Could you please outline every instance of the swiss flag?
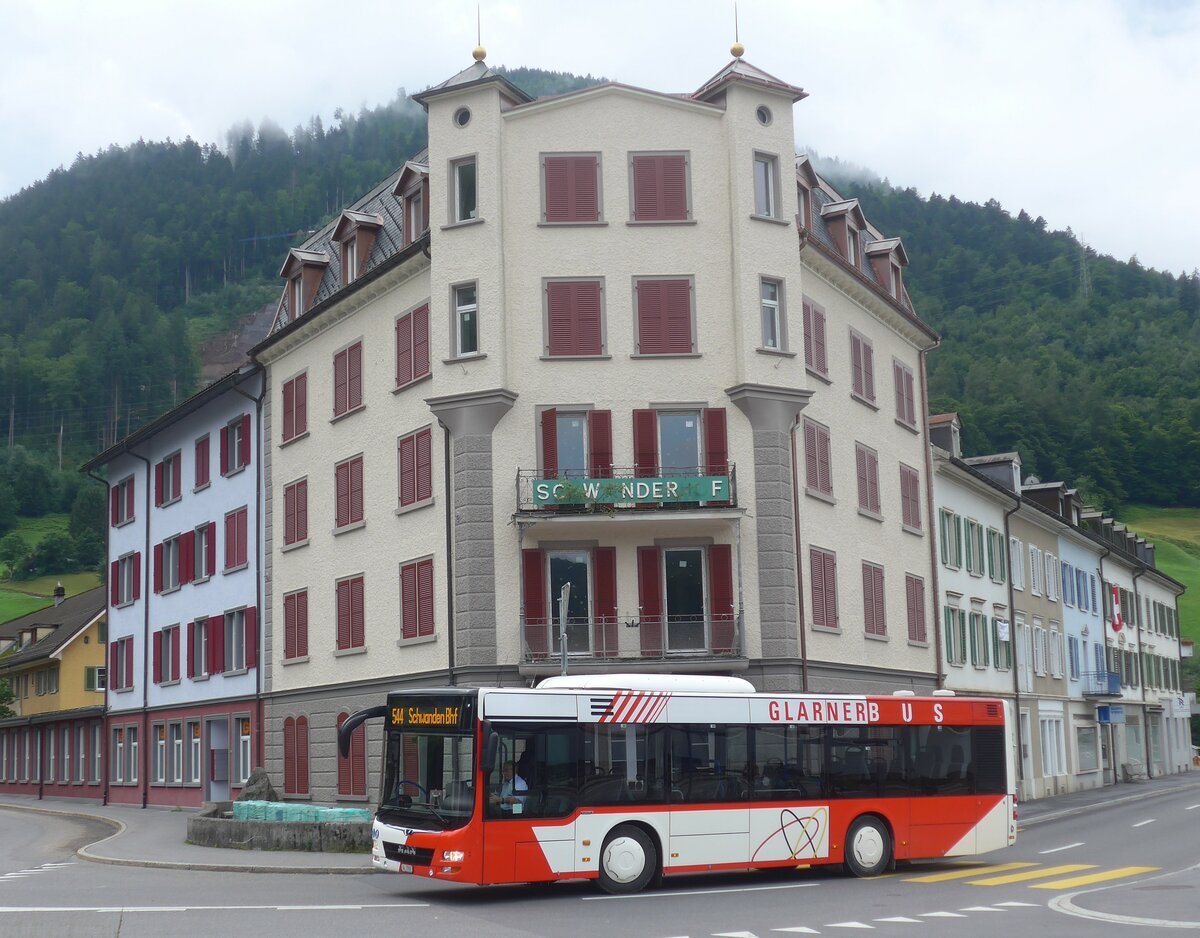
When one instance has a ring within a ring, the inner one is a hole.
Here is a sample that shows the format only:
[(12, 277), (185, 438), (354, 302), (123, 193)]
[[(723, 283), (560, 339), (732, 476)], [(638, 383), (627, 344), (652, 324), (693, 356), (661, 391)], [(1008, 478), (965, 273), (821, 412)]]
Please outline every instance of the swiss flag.
[(1111, 625), (1114, 632), (1120, 632), (1123, 627), (1123, 622), (1120, 601), (1120, 589), (1115, 585), (1111, 587), (1112, 594), (1113, 616)]

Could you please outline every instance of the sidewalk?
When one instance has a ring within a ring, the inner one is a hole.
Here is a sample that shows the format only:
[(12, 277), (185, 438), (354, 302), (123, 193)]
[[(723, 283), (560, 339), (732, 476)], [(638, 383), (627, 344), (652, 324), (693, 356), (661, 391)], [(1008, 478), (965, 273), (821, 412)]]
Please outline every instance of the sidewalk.
[(194, 810), (153, 807), (144, 809), (127, 805), (101, 805), (93, 803), (76, 803), (73, 799), (0, 796), (0, 809), (15, 809), (98, 820), (113, 827), (113, 834), (76, 851), (80, 858), (96, 862), (120, 865), (172, 869), (274, 873), (350, 874), (370, 874), (375, 872), (367, 853), (333, 853), (298, 851), (262, 851), (205, 847), (186, 843), (187, 822)]
[[(125, 805), (106, 806), (63, 799), (8, 796), (0, 799), (0, 809), (13, 809), (79, 817), (102, 821), (115, 829), (110, 836), (80, 849), (77, 854), (85, 860), (121, 865), (175, 869), (280, 873), (365, 874), (374, 872), (367, 854), (346, 854), (294, 851), (256, 851), (205, 847), (185, 843), (186, 830), (191, 811), (157, 807), (143, 809)], [(1128, 783), (1021, 803), (1018, 808), (1020, 828), (1087, 811), (1097, 806), (1150, 798), (1180, 790), (1200, 789), (1200, 771), (1134, 783)]]

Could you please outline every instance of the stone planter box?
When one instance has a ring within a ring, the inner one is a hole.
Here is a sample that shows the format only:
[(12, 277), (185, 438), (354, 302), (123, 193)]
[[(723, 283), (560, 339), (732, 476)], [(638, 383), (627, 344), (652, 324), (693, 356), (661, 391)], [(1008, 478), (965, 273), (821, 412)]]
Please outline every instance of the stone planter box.
[(202, 846), (252, 850), (290, 850), (295, 851), (369, 853), (371, 848), (371, 823), (238, 821), (230, 818), (231, 802), (207, 803), (200, 813), (188, 819), (187, 842)]

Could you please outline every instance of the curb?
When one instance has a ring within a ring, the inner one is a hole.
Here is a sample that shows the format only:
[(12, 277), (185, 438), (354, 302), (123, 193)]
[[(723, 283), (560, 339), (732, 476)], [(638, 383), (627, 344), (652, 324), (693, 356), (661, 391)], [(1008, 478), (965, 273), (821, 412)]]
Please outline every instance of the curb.
[(1196, 787), (1195, 783), (1153, 790), (1105, 800), (1044, 813), (1028, 818), (1018, 818), (1018, 830), (1045, 822), (1078, 815), (1097, 808), (1104, 808), (1138, 800), (1143, 800), (1176, 793)]
[(112, 834), (76, 850), (76, 857), (91, 862), (119, 866), (213, 872), (241, 872), (287, 874), (360, 875), (382, 872), (369, 865), (361, 869), (350, 867), (270, 866), (246, 864), (222, 863), (217, 864), (115, 857), (94, 853), (91, 849), (119, 836), (128, 830), (127, 825), (120, 820), (86, 812), (54, 809), (0, 802), (0, 809), (19, 810), (42, 814), (96, 821), (115, 828)]

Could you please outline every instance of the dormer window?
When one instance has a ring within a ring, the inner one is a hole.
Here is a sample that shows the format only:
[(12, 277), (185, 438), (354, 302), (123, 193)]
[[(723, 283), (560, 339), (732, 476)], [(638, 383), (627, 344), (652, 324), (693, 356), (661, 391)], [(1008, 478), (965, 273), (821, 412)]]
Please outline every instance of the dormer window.
[(811, 193), (804, 185), (798, 185), (797, 189), (798, 195), (798, 225), (802, 228), (811, 228)]
[(401, 206), (402, 216), (402, 246), (406, 247), (419, 238), (429, 228), (429, 190), (428, 167), (421, 163), (410, 161), (405, 164), (392, 191)]
[(358, 267), (357, 246), (357, 238), (350, 240), (343, 245), (342, 254), (343, 280), (343, 285), (348, 285), (356, 279)]
[(303, 281), (302, 275), (298, 274), (290, 280), (291, 293), (289, 302), (289, 306), (294, 315), (298, 316), (302, 314), (305, 309)]
[(902, 274), (901, 267), (897, 264), (893, 262), (891, 265), (892, 281), (892, 294), (898, 301), (901, 297), (902, 283)]
[(874, 240), (866, 244), (863, 252), (869, 264), (869, 268), (880, 288), (899, 304), (903, 301), (903, 268), (907, 265), (908, 259), (900, 238)]
[(851, 225), (847, 225), (847, 239), (846, 258), (849, 264), (855, 269), (859, 269), (859, 258), (858, 254), (859, 242), (859, 233), (858, 229)]
[(345, 209), (335, 228), (331, 240), (340, 245), (340, 254), (342, 287), (348, 286), (359, 278), (365, 269), (378, 232), (382, 226), (382, 219), (380, 215)]
[(279, 274), (288, 281), (286, 298), (290, 317), (293, 321), (303, 315), (311, 308), (329, 261), (328, 255), (322, 252), (292, 248)]

